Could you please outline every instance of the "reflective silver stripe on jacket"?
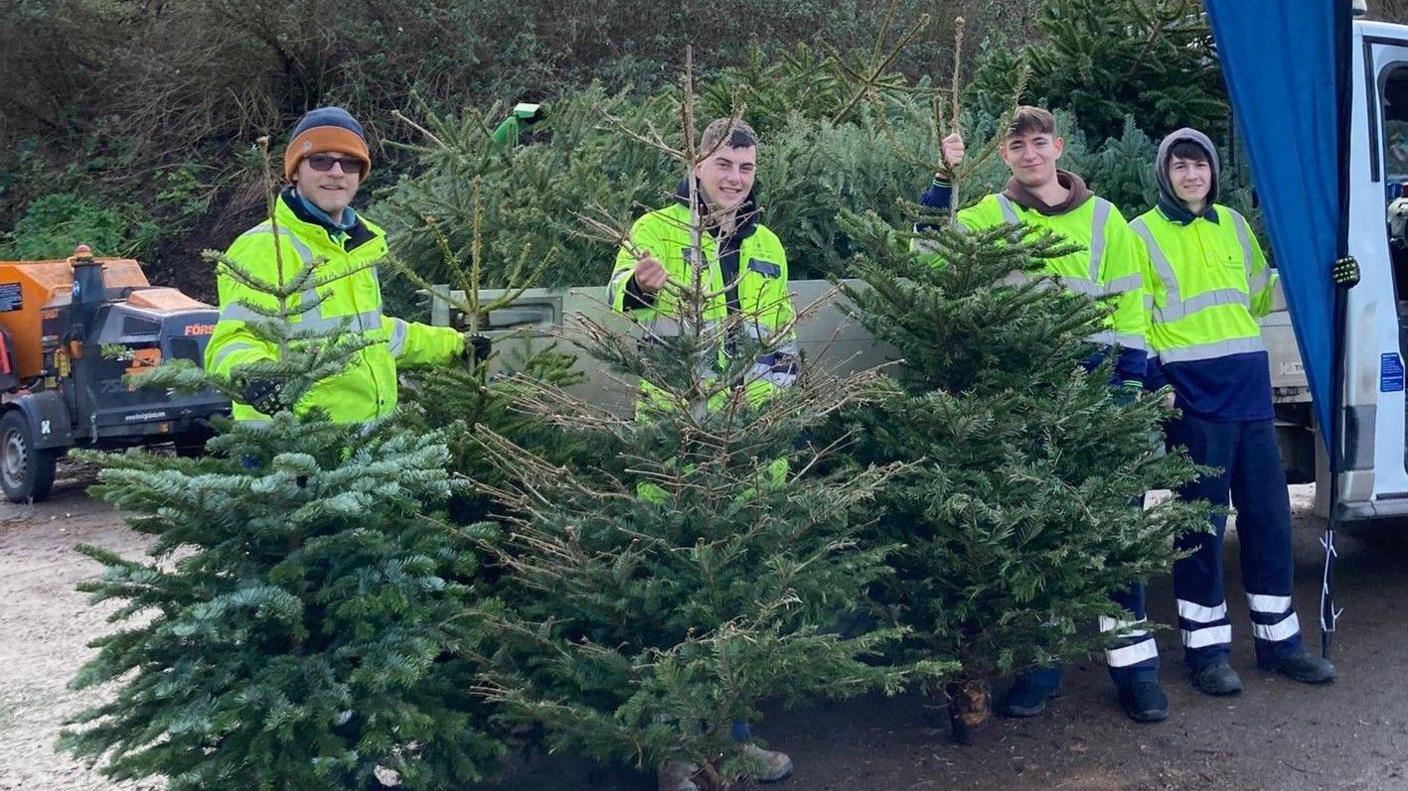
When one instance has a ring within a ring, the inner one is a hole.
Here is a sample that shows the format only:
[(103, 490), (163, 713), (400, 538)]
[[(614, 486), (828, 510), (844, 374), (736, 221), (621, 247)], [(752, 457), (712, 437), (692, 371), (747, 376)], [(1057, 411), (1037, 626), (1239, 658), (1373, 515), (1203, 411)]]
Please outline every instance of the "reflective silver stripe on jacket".
[[(342, 327), (345, 322), (362, 333), (380, 329), (382, 322), (382, 313), (379, 307), (373, 310), (337, 316), (325, 316), (320, 308), (323, 298), (314, 287), (299, 293), (299, 306), (294, 315), (299, 317), (296, 330), (314, 333), (329, 333)], [(257, 311), (244, 304), (237, 303), (221, 307), (220, 318), (224, 320), (249, 321), (274, 319), (278, 317)], [(289, 240), (304, 264), (312, 264), (316, 260), (310, 248), (286, 228), (280, 228), (276, 238)], [(242, 236), (262, 234), (275, 235), (272, 224), (264, 223), (245, 232)], [(379, 275), (375, 266), (368, 266), (371, 275), (380, 294)], [(315, 307), (319, 309), (317, 315), (310, 315)]]
[(1248, 233), (1246, 221), (1239, 214), (1229, 211), (1243, 254), (1244, 270), (1250, 282), (1254, 259), (1252, 246)]
[(218, 367), (227, 355), (237, 352), (252, 350), (256, 348), (254, 344), (248, 342), (238, 341), (223, 344), (216, 353), (211, 364), (212, 368)]
[[(1030, 275), (1026, 272), (1011, 271), (998, 282), (1000, 285), (1019, 286), (1035, 281), (1038, 289), (1060, 287), (1074, 293), (1097, 298), (1104, 294), (1104, 289), (1099, 283), (1083, 278), (1043, 274)], [(1047, 277), (1055, 279), (1056, 283), (1051, 282)]]
[(1238, 289), (1221, 289), (1202, 293), (1183, 301), (1176, 305), (1167, 306), (1160, 316), (1166, 321), (1176, 320), (1204, 309), (1220, 305), (1240, 305), (1250, 309), (1250, 300), (1247, 294)]
[(1117, 333), (1111, 330), (1106, 330), (1087, 337), (1088, 341), (1100, 345), (1117, 345), (1122, 348), (1144, 351), (1148, 352), (1148, 345), (1143, 335)]
[(399, 318), (392, 317), (392, 327), (388, 342), (390, 353), (395, 357), (399, 357), (404, 349), (409, 326), (407, 322)]
[(1105, 293), (1112, 295), (1117, 295), (1141, 289), (1143, 285), (1143, 279), (1141, 274), (1135, 273), (1118, 278), (1105, 284)]
[(1229, 211), (1228, 220), (1233, 223), (1243, 254), (1244, 271), (1247, 277), (1249, 294), (1237, 289), (1220, 289), (1203, 293), (1187, 299), (1182, 298), (1176, 275), (1169, 260), (1156, 241), (1146, 223), (1141, 219), (1136, 219), (1130, 226), (1146, 243), (1154, 266), (1167, 290), (1166, 305), (1162, 308), (1155, 307), (1153, 311), (1161, 322), (1177, 321), (1201, 310), (1220, 305), (1240, 305), (1251, 310), (1251, 296), (1266, 289), (1275, 273), (1269, 267), (1253, 274), (1254, 253), (1245, 221), (1240, 215)]
[[(646, 337), (660, 339), (680, 336), (684, 330), (688, 322), (682, 322), (670, 316), (658, 314), (651, 318), (638, 322)], [(715, 320), (704, 321), (699, 330), (699, 335), (706, 336), (718, 332), (722, 326), (722, 322)]]
[(1013, 225), (1020, 225), (1022, 222), (1019, 217), (1013, 204), (1006, 196), (1001, 193), (996, 193), (996, 199), (1002, 214), (1006, 222)]
[[(304, 264), (312, 264), (315, 260), (313, 253), (298, 237), (285, 227), (280, 227), (277, 236), (290, 242)], [(274, 226), (270, 223), (264, 223), (245, 232), (242, 236), (265, 234), (275, 235)]]
[(1246, 338), (1232, 339), (1174, 349), (1161, 350), (1158, 355), (1163, 364), (1204, 360), (1237, 354), (1267, 351), (1260, 336)]
[[(1171, 321), (1167, 314), (1178, 309), (1182, 304), (1181, 293), (1176, 275), (1168, 259), (1153, 237), (1152, 232), (1142, 218), (1136, 218), (1129, 226), (1146, 244), (1153, 265), (1166, 290), (1166, 306), (1162, 308), (1155, 307), (1154, 311), (1163, 321)], [(1180, 311), (1178, 318), (1184, 315)]]
[(1061, 285), (1071, 292), (1097, 298), (1104, 295), (1104, 287), (1096, 281), (1081, 278), (1058, 276), (1057, 279)]
[(617, 293), (618, 289), (624, 289), (633, 273), (632, 269), (625, 269), (610, 279), (607, 289), (607, 305), (614, 310), (617, 303)]
[(1099, 283), (1102, 262), (1106, 244), (1104, 231), (1112, 206), (1109, 201), (1095, 196), (1094, 214), (1092, 228), (1092, 237), (1089, 252), (1090, 261), (1089, 266), (1089, 279), (1094, 282)]
[(221, 307), (219, 314), (220, 320), (226, 320), (248, 322), (259, 320), (270, 320), (272, 317), (256, 311), (243, 303), (232, 303)]
[(640, 323), (647, 336), (657, 338), (678, 337), (681, 333), (681, 323), (670, 317), (657, 315)]
[[(327, 317), (316, 315), (310, 309), (290, 314), (298, 317), (298, 321), (290, 326), (293, 330), (302, 332), (325, 333), (339, 329), (345, 325), (359, 332), (369, 332), (381, 327), (382, 312), (378, 310), (366, 311), (361, 313)], [(278, 316), (261, 313), (242, 303), (232, 303), (221, 308), (220, 319), (246, 322), (276, 320)]]
[(1249, 279), (1249, 290), (1253, 295), (1258, 294), (1266, 290), (1270, 285), (1272, 280), (1275, 276), (1275, 272), (1268, 266), (1252, 275)]
[[(1095, 197), (1091, 243), (1089, 249), (1088, 278), (1082, 278), (1067, 276), (1059, 276), (1060, 282), (1073, 292), (1097, 297), (1109, 293), (1121, 293), (1142, 285), (1142, 278), (1137, 273), (1120, 279), (1122, 286), (1119, 290), (1109, 290), (1100, 283), (1100, 275), (1106, 244), (1104, 231), (1113, 205), (1103, 198)], [(996, 198), (1004, 218), (1009, 224), (1018, 225), (1023, 224), (1012, 201), (1001, 193), (997, 193)], [(1130, 277), (1135, 279), (1132, 286), (1125, 283)]]

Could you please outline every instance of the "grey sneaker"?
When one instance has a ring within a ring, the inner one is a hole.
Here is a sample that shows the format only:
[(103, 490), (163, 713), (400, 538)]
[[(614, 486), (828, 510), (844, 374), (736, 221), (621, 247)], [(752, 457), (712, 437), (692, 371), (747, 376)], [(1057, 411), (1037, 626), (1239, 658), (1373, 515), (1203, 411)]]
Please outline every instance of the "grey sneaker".
[(682, 761), (668, 761), (657, 770), (657, 779), (658, 791), (699, 791), (698, 787), (693, 781), (693, 776), (698, 770), (698, 766)]
[(1237, 673), (1227, 663), (1223, 662), (1204, 667), (1191, 673), (1190, 678), (1192, 685), (1205, 694), (1217, 696), (1238, 694), (1243, 690), (1242, 683)]
[(739, 749), (750, 765), (749, 768), (752, 779), (758, 782), (775, 782), (783, 780), (790, 776), (793, 771), (793, 762), (785, 753), (761, 748), (751, 743), (746, 743)]

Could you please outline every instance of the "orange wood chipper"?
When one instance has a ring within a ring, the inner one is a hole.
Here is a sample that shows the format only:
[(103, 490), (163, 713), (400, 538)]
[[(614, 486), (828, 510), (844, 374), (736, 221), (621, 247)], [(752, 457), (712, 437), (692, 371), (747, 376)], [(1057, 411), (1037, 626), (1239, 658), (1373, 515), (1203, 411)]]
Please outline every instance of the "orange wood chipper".
[(153, 388), (130, 388), (123, 376), (177, 357), (201, 364), (205, 347), (218, 319), (218, 310), (171, 288), (151, 287), (137, 260), (96, 258), (82, 245), (66, 260), (0, 262), (0, 437), (0, 488), (11, 501), (42, 500), (50, 493), (58, 458), (73, 446), (109, 448), (140, 444), (173, 443), (179, 452), (192, 452), (204, 445), (212, 415), (229, 413), (229, 401), (217, 393), (174, 394)]

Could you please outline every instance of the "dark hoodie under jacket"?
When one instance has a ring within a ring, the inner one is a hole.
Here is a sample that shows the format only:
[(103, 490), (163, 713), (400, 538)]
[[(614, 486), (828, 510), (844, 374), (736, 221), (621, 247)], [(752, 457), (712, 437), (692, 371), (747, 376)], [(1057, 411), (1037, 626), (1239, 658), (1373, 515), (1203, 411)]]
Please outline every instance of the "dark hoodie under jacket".
[[(1217, 199), (1220, 180), (1220, 163), (1216, 148), (1208, 137), (1200, 131), (1190, 128), (1182, 128), (1166, 136), (1160, 144), (1155, 164), (1155, 172), (1159, 193), (1158, 208), (1170, 220), (1185, 225), (1200, 217), (1217, 224), (1219, 219), (1213, 205)], [(1168, 163), (1171, 148), (1179, 142), (1191, 142), (1202, 148), (1209, 157), (1212, 175), (1212, 181), (1203, 211), (1195, 216), (1176, 194), (1168, 174)]]
[(1082, 205), (1094, 195), (1081, 177), (1067, 171), (1058, 169), (1056, 173), (1057, 183), (1068, 190), (1067, 198), (1057, 205), (1050, 205), (1045, 203), (1014, 177), (1010, 177), (1001, 194), (1021, 206), (1047, 216), (1057, 216), (1069, 212)]

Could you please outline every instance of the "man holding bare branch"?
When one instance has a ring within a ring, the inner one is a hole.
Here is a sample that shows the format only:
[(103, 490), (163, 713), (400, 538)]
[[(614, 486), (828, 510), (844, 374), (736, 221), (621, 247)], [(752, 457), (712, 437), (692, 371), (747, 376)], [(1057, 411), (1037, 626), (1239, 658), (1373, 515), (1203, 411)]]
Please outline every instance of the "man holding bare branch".
[[(750, 404), (758, 404), (780, 389), (790, 387), (798, 375), (799, 353), (792, 327), (795, 313), (787, 287), (787, 260), (778, 236), (757, 221), (755, 178), (758, 161), (758, 138), (752, 127), (738, 119), (723, 118), (713, 121), (703, 132), (691, 177), (678, 183), (672, 204), (638, 218), (620, 249), (607, 290), (612, 309), (633, 316), (652, 336), (667, 337), (679, 333), (684, 322), (701, 321), (704, 334), (718, 327), (721, 332), (720, 361), (749, 349), (754, 353), (753, 364), (729, 392), (745, 396)], [(748, 724), (739, 722), (733, 725), (733, 739), (745, 743), (742, 752), (754, 768), (754, 779), (765, 782), (783, 780), (793, 772), (789, 756), (751, 744)], [(698, 791), (692, 778), (698, 768), (683, 761), (671, 761), (658, 769), (659, 791)], [(710, 408), (719, 407), (719, 400), (710, 398)], [(691, 303), (703, 294), (703, 304)]]
[[(702, 317), (706, 325), (729, 324), (731, 331), (722, 353), (733, 354), (741, 345), (738, 333), (766, 348), (740, 385), (754, 404), (777, 389), (790, 386), (798, 374), (799, 354), (790, 326), (795, 314), (787, 287), (787, 259), (777, 235), (757, 221), (755, 182), (758, 154), (757, 134), (742, 120), (723, 118), (713, 121), (700, 137), (700, 158), (693, 170), (693, 181), (681, 179), (671, 205), (644, 215), (633, 224), (628, 242), (621, 247), (608, 287), (608, 298), (613, 309), (635, 317), (653, 334), (674, 335), (683, 319), (678, 289), (692, 286), (696, 273), (692, 266), (693, 230), (699, 229), (698, 247), (704, 256), (698, 274), (709, 298)], [(692, 188), (697, 206), (690, 207)]]
[[(1116, 398), (1131, 398), (1141, 389), (1147, 366), (1146, 321), (1143, 282), (1145, 259), (1137, 239), (1116, 206), (1094, 194), (1079, 176), (1057, 167), (1064, 145), (1053, 114), (1040, 107), (1018, 106), (997, 149), (1012, 175), (1002, 192), (989, 194), (955, 214), (955, 224), (967, 229), (984, 230), (1005, 224), (1022, 225), (1056, 234), (1077, 247), (1073, 252), (1046, 261), (1046, 273), (1071, 292), (1106, 299), (1112, 309), (1106, 329), (1090, 339), (1094, 353), (1086, 367), (1093, 370), (1107, 355), (1113, 354)], [(1167, 699), (1158, 682), (1158, 654), (1151, 632), (1144, 628), (1145, 600), (1142, 584), (1111, 593), (1112, 600), (1127, 612), (1128, 618), (1100, 618), (1100, 629), (1116, 640), (1106, 652), (1107, 664), (1125, 714), (1137, 722), (1157, 722), (1167, 717)], [(1050, 666), (1019, 673), (1001, 708), (1007, 716), (1031, 717), (1044, 711), (1048, 698), (1061, 694), (1061, 667)], [(948, 210), (954, 197), (945, 173), (939, 173), (920, 199), (928, 210)], [(956, 171), (966, 156), (962, 136), (955, 132), (941, 142), (946, 168)]]

